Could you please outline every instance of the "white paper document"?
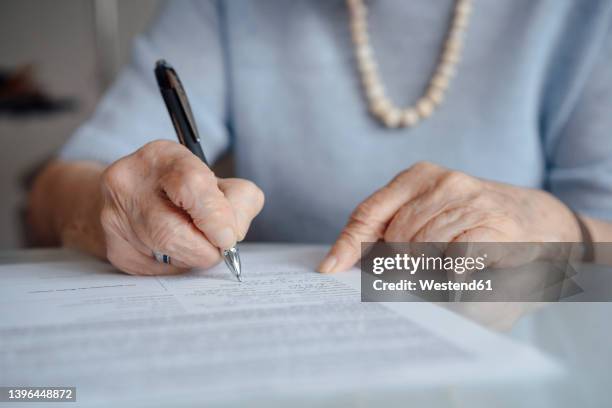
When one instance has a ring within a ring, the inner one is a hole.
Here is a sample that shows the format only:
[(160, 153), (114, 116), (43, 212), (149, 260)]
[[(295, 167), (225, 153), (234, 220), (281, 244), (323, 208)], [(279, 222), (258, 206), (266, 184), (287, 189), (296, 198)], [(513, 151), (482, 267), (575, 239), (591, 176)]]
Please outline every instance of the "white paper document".
[(76, 386), (79, 405), (109, 405), (108, 401), (130, 401), (130, 405), (189, 405), (195, 402), (247, 405), (252, 406), (286, 398), (300, 402), (364, 393), (400, 394), (413, 387), (470, 382), (515, 381), (559, 375), (558, 365), (536, 351), (488, 331), (436, 305), (424, 303), (361, 303), (359, 270), (333, 275), (320, 275), (313, 270), (326, 248), (307, 246), (241, 244), (244, 281), (239, 284), (223, 264), (208, 271), (194, 271), (182, 276), (158, 277), (127, 276), (113, 269), (110, 265), (95, 261), (81, 261), (0, 265), (0, 386)]

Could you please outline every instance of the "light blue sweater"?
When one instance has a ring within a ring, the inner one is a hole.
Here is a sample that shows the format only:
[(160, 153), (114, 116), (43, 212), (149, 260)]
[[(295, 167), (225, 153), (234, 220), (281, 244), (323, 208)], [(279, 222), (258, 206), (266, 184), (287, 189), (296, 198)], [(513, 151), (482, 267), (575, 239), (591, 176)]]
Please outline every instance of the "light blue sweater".
[[(429, 119), (412, 129), (391, 130), (383, 127), (368, 114), (359, 81), (350, 36), (345, 0), (235, 0), (222, 2), (174, 0), (165, 5), (150, 31), (136, 41), (133, 61), (102, 100), (94, 116), (77, 131), (59, 154), (63, 159), (91, 159), (109, 163), (133, 151), (150, 140), (176, 137), (153, 77), (154, 60), (164, 58), (176, 67), (189, 95), (208, 157), (215, 158), (228, 148), (234, 149), (238, 176), (255, 181), (266, 194), (266, 207), (254, 223), (248, 238), (255, 240), (328, 242), (334, 239), (354, 207), (397, 173), (423, 159), (479, 177), (548, 190), (576, 210), (608, 220), (612, 219), (612, 6), (611, 0), (475, 0), (463, 58), (443, 106)], [(372, 43), (389, 96), (400, 106), (410, 105), (422, 94), (437, 60), (453, 7), (452, 0), (369, 0), (368, 5)]]

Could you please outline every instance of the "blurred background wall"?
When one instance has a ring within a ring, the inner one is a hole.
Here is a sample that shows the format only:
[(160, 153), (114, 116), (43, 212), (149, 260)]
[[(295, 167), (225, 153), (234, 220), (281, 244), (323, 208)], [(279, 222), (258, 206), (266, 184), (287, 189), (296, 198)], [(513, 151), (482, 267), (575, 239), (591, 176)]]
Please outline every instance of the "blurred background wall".
[(129, 58), (132, 38), (145, 28), (154, 15), (159, 0), (0, 0), (0, 70), (13, 73), (16, 68), (31, 64), (33, 79), (46, 94), (52, 97), (71, 101), (71, 109), (48, 113), (34, 112), (19, 115), (0, 113), (0, 249), (18, 248), (23, 245), (20, 211), (25, 201), (24, 178), (25, 174), (51, 156), (62, 144), (75, 128), (90, 115), (98, 99), (117, 71)]

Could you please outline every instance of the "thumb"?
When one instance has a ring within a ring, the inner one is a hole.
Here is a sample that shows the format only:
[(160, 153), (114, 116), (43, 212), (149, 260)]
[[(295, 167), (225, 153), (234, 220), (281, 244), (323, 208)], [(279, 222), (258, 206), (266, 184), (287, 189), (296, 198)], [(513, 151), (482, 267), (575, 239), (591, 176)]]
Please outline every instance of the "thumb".
[(234, 211), (238, 236), (238, 242), (244, 239), (252, 220), (257, 216), (262, 209), (264, 204), (264, 193), (253, 183), (243, 179), (231, 178), (226, 179), (220, 179), (218, 184), (220, 189), (230, 203)]

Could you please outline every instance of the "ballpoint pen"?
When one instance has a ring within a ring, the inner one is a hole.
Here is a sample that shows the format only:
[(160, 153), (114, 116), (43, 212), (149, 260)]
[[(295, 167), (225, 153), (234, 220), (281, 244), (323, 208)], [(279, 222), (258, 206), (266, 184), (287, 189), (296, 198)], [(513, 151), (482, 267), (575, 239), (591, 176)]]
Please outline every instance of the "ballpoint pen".
[[(207, 161), (200, 143), (199, 135), (186, 93), (176, 72), (172, 66), (162, 59), (157, 61), (155, 67), (155, 74), (159, 88), (169, 113), (179, 140), (187, 148), (207, 165)], [(221, 253), (226, 265), (235, 276), (241, 283), (241, 263), (238, 248), (235, 246), (229, 249), (221, 250)]]

